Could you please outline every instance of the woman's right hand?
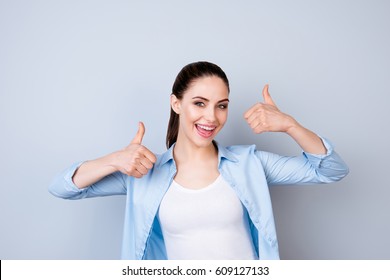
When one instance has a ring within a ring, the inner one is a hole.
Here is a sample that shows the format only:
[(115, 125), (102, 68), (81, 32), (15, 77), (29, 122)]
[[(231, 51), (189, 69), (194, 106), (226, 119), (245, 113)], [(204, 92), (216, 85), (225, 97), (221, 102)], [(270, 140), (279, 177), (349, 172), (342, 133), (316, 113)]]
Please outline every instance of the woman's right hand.
[(138, 178), (140, 178), (147, 174), (157, 160), (155, 155), (148, 149), (142, 145), (142, 140), (145, 133), (145, 128), (144, 124), (140, 121), (138, 131), (136, 135), (129, 145), (123, 149), (114, 153), (113, 154), (113, 160), (111, 164), (116, 170), (121, 172), (124, 174)]
[(142, 145), (142, 141), (145, 131), (144, 123), (140, 122), (138, 131), (135, 137), (128, 146), (121, 150), (94, 160), (85, 161), (83, 164), (81, 164), (72, 177), (74, 184), (80, 189), (85, 188), (99, 181), (105, 177), (117, 171), (119, 171), (124, 174), (138, 178), (140, 178), (146, 175), (156, 161), (156, 157), (152, 152)]

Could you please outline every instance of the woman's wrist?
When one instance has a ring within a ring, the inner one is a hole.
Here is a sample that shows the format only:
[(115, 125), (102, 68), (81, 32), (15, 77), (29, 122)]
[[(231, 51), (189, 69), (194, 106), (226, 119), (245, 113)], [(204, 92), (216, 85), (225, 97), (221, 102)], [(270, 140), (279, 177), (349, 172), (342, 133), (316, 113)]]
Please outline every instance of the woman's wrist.
[(315, 154), (326, 154), (327, 150), (324, 145), (321, 139), (318, 135), (306, 128), (301, 125), (297, 122), (295, 120), (295, 123), (290, 126), (286, 132), (289, 136), (293, 138), (297, 143), (305, 152)]
[(289, 116), (288, 115), (288, 119), (287, 130), (286, 128), (285, 133), (294, 138), (294, 135), (298, 133), (300, 129), (301, 131), (303, 128), (293, 117)]
[(118, 151), (114, 152), (105, 156), (104, 161), (104, 165), (107, 169), (109, 171), (112, 173), (119, 171), (120, 171), (120, 163), (119, 165), (121, 155), (121, 151)]

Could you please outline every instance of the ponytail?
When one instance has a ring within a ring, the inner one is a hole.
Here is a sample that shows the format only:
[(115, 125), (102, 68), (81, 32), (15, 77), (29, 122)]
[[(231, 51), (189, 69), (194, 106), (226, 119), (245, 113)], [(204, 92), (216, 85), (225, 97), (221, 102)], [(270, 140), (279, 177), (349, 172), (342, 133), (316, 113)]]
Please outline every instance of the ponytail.
[(179, 128), (179, 115), (174, 112), (172, 108), (171, 107), (170, 117), (168, 125), (167, 133), (166, 138), (166, 145), (168, 149), (177, 141), (178, 132)]

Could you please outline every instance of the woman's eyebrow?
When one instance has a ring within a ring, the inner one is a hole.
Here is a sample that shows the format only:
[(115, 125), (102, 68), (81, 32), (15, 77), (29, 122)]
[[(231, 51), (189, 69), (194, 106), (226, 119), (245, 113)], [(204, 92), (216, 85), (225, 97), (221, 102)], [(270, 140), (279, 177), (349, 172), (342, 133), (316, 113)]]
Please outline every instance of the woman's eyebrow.
[(191, 99), (201, 99), (205, 101), (210, 101), (208, 99), (200, 96), (196, 96)]
[[(208, 99), (201, 96), (196, 96), (191, 99), (200, 99), (208, 102), (209, 100)], [(226, 99), (221, 100), (216, 103), (226, 102), (225, 101), (229, 102), (229, 99), (226, 98)]]

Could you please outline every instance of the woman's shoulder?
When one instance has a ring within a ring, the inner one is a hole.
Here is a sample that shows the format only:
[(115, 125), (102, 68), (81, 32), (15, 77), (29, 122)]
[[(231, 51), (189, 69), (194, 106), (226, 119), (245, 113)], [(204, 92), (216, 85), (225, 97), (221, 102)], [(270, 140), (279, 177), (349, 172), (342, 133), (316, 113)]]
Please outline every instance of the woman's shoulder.
[(168, 163), (173, 160), (173, 151), (172, 147), (162, 153), (156, 153), (155, 155), (157, 159), (154, 165), (155, 166), (160, 166), (166, 164), (164, 163)]
[(257, 149), (255, 144), (252, 144), (248, 145), (234, 145), (224, 146), (225, 149), (232, 152), (237, 153), (241, 153), (255, 150)]
[(253, 156), (257, 150), (256, 145), (252, 144), (253, 145), (232, 145), (226, 146), (218, 145), (218, 149), (221, 156), (229, 159), (230, 158), (234, 159), (234, 158), (238, 159), (242, 159), (249, 156)]

